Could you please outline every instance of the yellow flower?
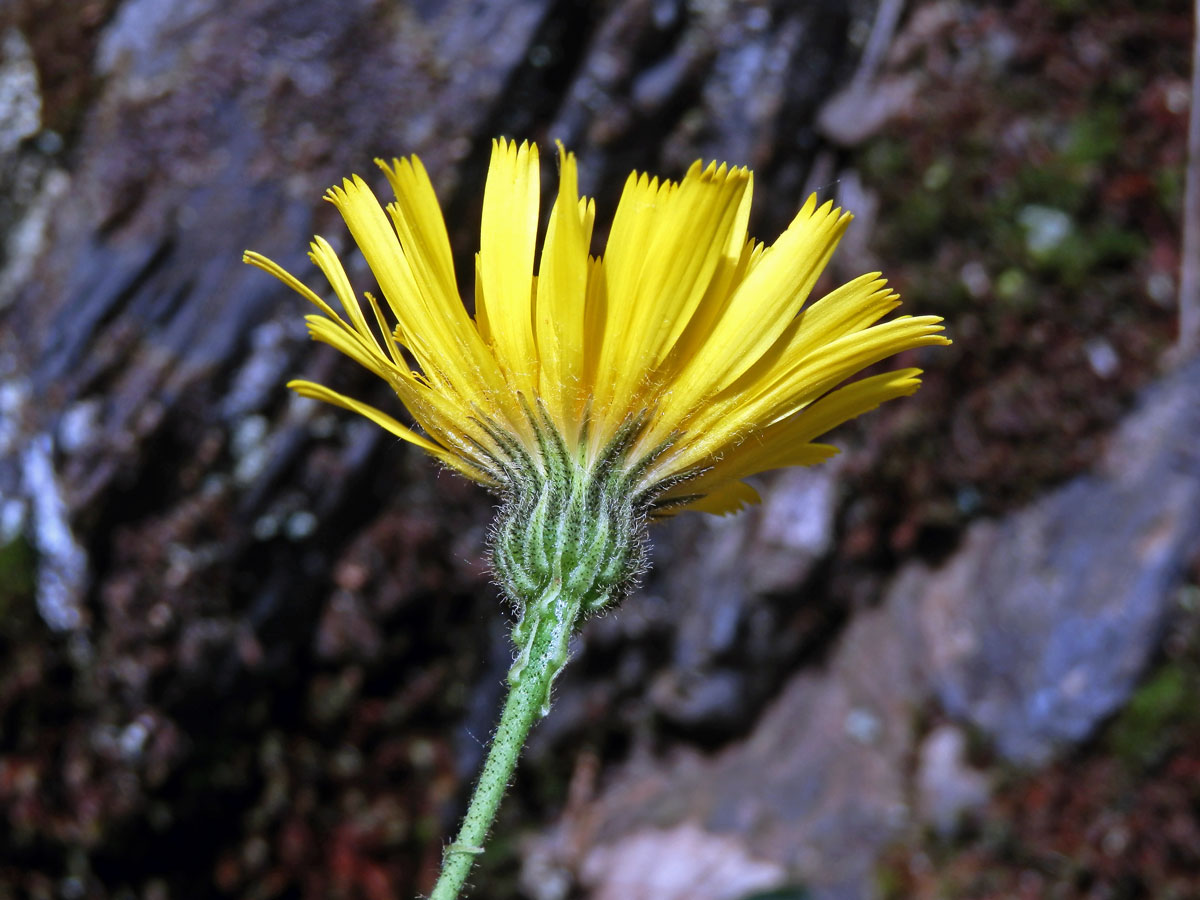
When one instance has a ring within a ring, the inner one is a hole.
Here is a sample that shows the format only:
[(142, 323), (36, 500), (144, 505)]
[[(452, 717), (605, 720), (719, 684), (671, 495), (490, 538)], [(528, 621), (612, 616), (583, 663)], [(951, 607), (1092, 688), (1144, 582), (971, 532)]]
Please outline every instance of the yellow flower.
[(457, 898), (486, 835), (528, 729), (549, 709), (554, 680), (568, 659), (571, 635), (584, 616), (619, 601), (646, 566), (646, 518), (684, 508), (726, 513), (758, 498), (743, 479), (769, 469), (820, 462), (837, 451), (813, 440), (838, 424), (917, 388), (919, 370), (908, 368), (842, 384), (868, 366), (908, 349), (945, 342), (937, 316), (884, 318), (899, 302), (878, 273), (863, 275), (809, 304), (809, 295), (851, 217), (811, 196), (772, 247), (746, 236), (753, 181), (748, 169), (695, 163), (679, 183), (632, 173), (625, 184), (603, 256), (590, 257), (595, 203), (578, 195), (576, 160), (559, 145), (559, 187), (538, 258), (539, 160), (536, 146), (495, 141), (483, 199), (480, 251), (475, 260), (474, 319), (460, 298), (445, 224), (429, 178), (417, 157), (379, 163), (397, 198), (384, 209), (357, 175), (328, 191), (379, 285), (382, 302), (365, 292), (365, 311), (334, 249), (317, 236), (310, 253), (337, 296), (340, 312), (288, 272), (256, 252), (243, 258), (282, 280), (318, 308), (307, 320), (311, 333), (387, 381), (420, 429), (404, 426), (391, 415), (308, 380), (288, 384), (299, 394), (356, 411), (501, 495), (504, 501), (490, 536), (491, 563), (498, 583), (517, 608), (510, 694), (460, 834), (448, 847), (433, 898)]
[(364, 180), (356, 176), (325, 194), (340, 212), (378, 283), (383, 303), (367, 292), (365, 310), (330, 243), (317, 236), (310, 254), (336, 294), (341, 313), (293, 276), (256, 252), (243, 258), (280, 279), (319, 308), (307, 319), (310, 332), (387, 381), (421, 430), (410, 429), (391, 415), (308, 380), (288, 384), (295, 392), (358, 412), (465, 475), (509, 497), (533, 471), (553, 467), (555, 454), (581, 472), (616, 471), (645, 514), (686, 508), (723, 513), (758, 499), (743, 479), (768, 469), (817, 463), (838, 451), (813, 440), (840, 423), (917, 388), (919, 369), (907, 368), (839, 385), (866, 367), (909, 348), (947, 343), (934, 316), (884, 318), (900, 302), (877, 272), (860, 276), (813, 302), (806, 301), (852, 216), (810, 197), (783, 234), (769, 247), (746, 237), (753, 176), (744, 168), (695, 163), (679, 183), (632, 173), (625, 184), (603, 256), (590, 257), (595, 203), (578, 195), (576, 160), (559, 145), (559, 189), (538, 258), (539, 162), (537, 146), (495, 140), (483, 200), (480, 252), (476, 255), (474, 319), (461, 301), (445, 224), (429, 178), (418, 157), (379, 163), (396, 196), (384, 210)]

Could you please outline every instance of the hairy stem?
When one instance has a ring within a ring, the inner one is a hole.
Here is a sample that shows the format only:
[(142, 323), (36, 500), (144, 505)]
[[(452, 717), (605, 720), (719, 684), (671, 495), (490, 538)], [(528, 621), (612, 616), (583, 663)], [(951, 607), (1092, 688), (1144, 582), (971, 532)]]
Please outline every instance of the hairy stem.
[(568, 642), (580, 613), (581, 599), (565, 595), (560, 578), (555, 580), (534, 605), (527, 606), (521, 626), (531, 626), (531, 639), (522, 653), (523, 665), (515, 666), (509, 676), (510, 690), (481, 774), (457, 838), (444, 850), (442, 870), (429, 900), (457, 900), (490, 829), (530, 729), (548, 711), (551, 684), (567, 660)]

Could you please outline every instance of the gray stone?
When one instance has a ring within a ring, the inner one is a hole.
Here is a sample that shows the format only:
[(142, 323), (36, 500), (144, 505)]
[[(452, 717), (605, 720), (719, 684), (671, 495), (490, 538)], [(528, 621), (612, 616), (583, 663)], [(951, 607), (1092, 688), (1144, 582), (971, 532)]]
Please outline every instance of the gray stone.
[(16, 28), (0, 29), (0, 157), (13, 151), (22, 140), (36, 133), (41, 125), (41, 99), (38, 83), (38, 75), (31, 51), (23, 35)]
[(918, 817), (942, 835), (951, 835), (965, 816), (980, 809), (989, 797), (989, 783), (986, 775), (970, 766), (966, 758), (967, 740), (961, 729), (951, 724), (942, 724), (931, 731), (922, 742), (919, 751), (915, 783)]
[(1124, 423), (1098, 471), (1070, 483), (1029, 508), (1002, 521), (977, 523), (950, 564), (933, 575), (915, 570), (902, 577), (895, 590), (914, 602), (928, 651), (930, 686), (945, 709), (985, 731), (1008, 760), (1028, 764), (1044, 763), (1058, 749), (1083, 740), (1124, 701), (1155, 648), (1171, 606), (1172, 593), (1200, 536), (1200, 364), (1195, 362), (1150, 392), (1141, 408)]

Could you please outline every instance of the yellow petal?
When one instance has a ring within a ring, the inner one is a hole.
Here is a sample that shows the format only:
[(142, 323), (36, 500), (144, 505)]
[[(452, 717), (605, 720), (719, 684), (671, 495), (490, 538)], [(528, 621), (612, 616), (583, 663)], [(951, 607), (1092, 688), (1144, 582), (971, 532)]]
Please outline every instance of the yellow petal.
[(317, 383), (305, 380), (291, 380), (286, 386), (302, 396), (311, 398), (355, 412), (376, 423), (394, 435), (423, 449), (440, 459), (447, 455), (444, 448), (403, 425), (392, 417), (374, 407), (356, 400)]
[(696, 163), (678, 184), (633, 173), (626, 183), (603, 258), (589, 257), (595, 205), (578, 194), (577, 160), (559, 144), (560, 179), (535, 275), (539, 203), (538, 148), (502, 140), (494, 142), (483, 202), (480, 251), (475, 259), (475, 320), (460, 300), (446, 226), (428, 175), (417, 157), (379, 163), (397, 197), (384, 211), (364, 181), (356, 176), (329, 191), (381, 288), (381, 296), (357, 294), (333, 248), (317, 237), (311, 251), (341, 304), (330, 304), (275, 263), (251, 252), (244, 259), (274, 275), (314, 304), (321, 314), (308, 317), (310, 333), (387, 381), (415, 420), (419, 433), (381, 411), (311, 382), (293, 383), (299, 392), (358, 412), (480, 482), (511, 491), (512, 460), (526, 454), (536, 459), (546, 448), (542, 412), (570, 452), (579, 451), (586, 462), (623, 465), (637, 495), (692, 508), (723, 514), (758, 500), (744, 479), (769, 468), (817, 463), (837, 450), (813, 440), (839, 423), (917, 388), (916, 369), (874, 376), (838, 388), (862, 369), (905, 350), (946, 342), (937, 317), (903, 317), (879, 324), (898, 304), (898, 297), (877, 274), (863, 275), (810, 304), (807, 298), (850, 218), (813, 196), (770, 248), (747, 238), (753, 179), (748, 170)]
[[(594, 371), (595, 408), (600, 414), (613, 407), (621, 377), (619, 370), (638, 378), (645, 370), (630, 373), (629, 335), (638, 298), (629, 293), (636, 289), (656, 222), (655, 209), (667, 202), (676, 185), (633, 172), (627, 179), (614, 217), (603, 262), (604, 302), (595, 305), (604, 307), (603, 327), (589, 328), (589, 355), (596, 360)], [(613, 419), (622, 420), (625, 411), (624, 407), (611, 413)], [(593, 305), (591, 292), (589, 284), (589, 306)]]
[(322, 270), (354, 329), (365, 338), (373, 337), (343, 266), (335, 251), (324, 238), (317, 236), (310, 244), (309, 258)]
[(854, 374), (882, 360), (907, 350), (929, 345), (945, 345), (950, 342), (942, 335), (941, 317), (931, 316), (912, 317), (903, 316), (860, 332), (847, 334), (805, 357), (802, 362), (790, 370), (781, 371), (777, 380), (750, 402), (759, 417), (758, 421), (768, 424), (791, 414)]
[(387, 211), (395, 228), (421, 299), (428, 323), (437, 337), (439, 358), (448, 353), (465, 358), (463, 369), (472, 370), (490, 389), (498, 391), (502, 385), (494, 360), (469, 317), (458, 293), (448, 236), (435, 192), (419, 159), (414, 157), (394, 160), (391, 167), (376, 159), (396, 193), (397, 203), (389, 204)]
[[(747, 238), (736, 251), (732, 248), (720, 259), (706, 293), (684, 331), (676, 342), (673, 352), (677, 356), (676, 373), (685, 367), (689, 361), (709, 339), (715, 322), (720, 318), (734, 291), (760, 257), (765, 249), (763, 243)], [(680, 402), (681, 415), (686, 415), (684, 404)]]
[(541, 360), (540, 392), (561, 432), (570, 444), (575, 441), (584, 358), (585, 305), (588, 280), (588, 247), (585, 234), (587, 207), (581, 208), (578, 195), (575, 157), (567, 153), (560, 141), (558, 145), (560, 166), (559, 193), (548, 224), (537, 282), (535, 317), (537, 348)]
[(774, 424), (729, 450), (695, 481), (695, 485), (701, 487), (731, 479), (740, 479), (777, 468), (814, 465), (838, 453), (835, 447), (809, 442), (849, 420), (876, 408), (884, 402), (914, 393), (919, 387), (919, 369), (909, 368), (865, 378), (831, 392), (792, 417)]
[[(495, 449), (485, 431), (473, 423), (474, 411), (456, 394), (430, 388), (400, 360), (386, 356), (373, 339), (365, 338), (356, 331), (322, 316), (312, 315), (305, 318), (312, 338), (329, 345), (386, 381), (425, 431), (442, 444), (453, 449), (461, 455), (473, 459), (478, 456), (471, 448), (471, 442)], [(463, 434), (469, 438), (464, 444)]]
[[(429, 236), (437, 231), (432, 223), (400, 217), (415, 246), (427, 246), (429, 258), (421, 263), (427, 275), (419, 279), (403, 250), (393, 225), (364, 181), (357, 176), (328, 191), (327, 198), (337, 206), (380, 285), (390, 310), (397, 320), (397, 336), (413, 354), (427, 378), (443, 390), (463, 396), (466, 401), (495, 413), (514, 429), (523, 429), (519, 406), (511, 400), (493, 356), (479, 338), (457, 295), (447, 296), (439, 290), (437, 238)], [(415, 195), (421, 190), (408, 184)], [(422, 216), (431, 214), (426, 205)]]
[(740, 284), (711, 328), (708, 339), (687, 362), (677, 381), (677, 402), (682, 405), (692, 404), (725, 388), (757, 361), (783, 332), (799, 310), (833, 252), (850, 219), (828, 203), (816, 210), (815, 194), (808, 201), (784, 233), (762, 256)]
[(376, 408), (314, 382), (303, 380), (292, 380), (286, 385), (299, 395), (337, 406), (358, 414), (374, 422), (397, 437), (421, 448), (449, 467), (474, 480), (492, 486), (498, 486), (495, 480), (485, 468), (427, 439)]
[(758, 505), (761, 501), (761, 497), (753, 487), (741, 481), (732, 481), (721, 486), (686, 504), (683, 509), (721, 515), (736, 513), (750, 505)]
[(474, 255), (474, 273), (475, 321), (476, 327), (482, 339), (490, 345), (494, 343), (490, 326), (487, 315), (487, 309), (483, 294), (483, 285), (479, 252)]
[(358, 175), (328, 190), (325, 197), (337, 207), (381, 288), (384, 298), (399, 322), (402, 338), (423, 364), (431, 352), (431, 328), (422, 314), (424, 307), (410, 267), (392, 225), (369, 186)]
[(247, 250), (243, 254), (243, 262), (253, 265), (272, 275), (305, 298), (332, 319), (344, 323), (335, 311), (319, 296), (290, 273), (272, 260), (256, 252)]
[(327, 344), (355, 361), (380, 377), (388, 378), (395, 365), (391, 359), (383, 353), (374, 341), (364, 337), (356, 331), (323, 316), (311, 315), (305, 317), (309, 333), (313, 339)]
[(532, 315), (532, 284), (539, 209), (539, 158), (536, 146), (525, 142), (520, 145), (502, 139), (493, 142), (491, 161), (485, 186), (482, 213), (480, 263), (481, 298), (497, 358), (516, 388), (532, 396), (536, 393), (538, 362)]
[(590, 429), (592, 440), (589, 453), (604, 445), (620, 424), (618, 417), (606, 415), (606, 410), (597, 403), (599, 357), (604, 342), (607, 313), (607, 286), (603, 259), (589, 256), (585, 309), (585, 338), (581, 393), (592, 402)]
[[(605, 261), (609, 292), (608, 321), (599, 370), (612, 374), (614, 395), (634, 404), (689, 323), (706, 292), (718, 266), (732, 246), (741, 247), (746, 236), (735, 229), (745, 225), (742, 202), (750, 179), (745, 169), (695, 163), (678, 186), (668, 183), (652, 192), (653, 182), (633, 184), (622, 198), (622, 206), (630, 205), (625, 215), (619, 206)], [(629, 221), (624, 232), (618, 231), (618, 220)]]
[(763, 430), (803, 408), (862, 369), (905, 350), (923, 346), (950, 343), (941, 334), (940, 317), (924, 316), (899, 318), (859, 332), (847, 334), (819, 348), (794, 365), (776, 367), (752, 384), (728, 391), (720, 398), (706, 404), (689, 425), (686, 436), (673, 452), (671, 464), (681, 471), (699, 465), (707, 459), (740, 442), (740, 435)]
[(391, 166), (377, 158), (376, 163), (383, 171), (395, 193), (398, 202), (389, 205), (388, 210), (412, 269), (427, 298), (437, 297), (446, 305), (448, 313), (462, 312), (455, 319), (467, 319), (458, 294), (450, 243), (441, 210), (432, 184), (420, 159), (414, 155), (410, 158), (394, 159)]
[(875, 409), (885, 402), (915, 393), (920, 386), (921, 368), (906, 368), (863, 378), (833, 391), (803, 410), (795, 417), (767, 430), (764, 443), (773, 443), (781, 447), (793, 442), (806, 442), (826, 433), (850, 420)]
[(823, 352), (834, 341), (868, 328), (899, 305), (898, 295), (892, 292), (878, 273), (869, 273), (840, 286), (818, 301), (805, 308), (786, 327), (774, 344), (728, 389), (729, 393), (745, 392), (754, 393), (761, 385), (772, 382), (780, 372), (791, 371), (810, 355)]

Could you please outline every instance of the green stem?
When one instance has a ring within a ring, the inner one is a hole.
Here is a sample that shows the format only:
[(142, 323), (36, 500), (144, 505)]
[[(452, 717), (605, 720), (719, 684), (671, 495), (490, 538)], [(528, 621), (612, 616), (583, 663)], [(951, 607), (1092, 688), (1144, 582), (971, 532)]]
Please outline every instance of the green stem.
[(528, 656), (521, 654), (522, 665), (515, 665), (509, 674), (510, 691), (479, 779), (460, 830), (454, 842), (445, 848), (441, 872), (429, 900), (457, 900), (477, 856), (483, 852), (483, 846), (530, 729), (548, 711), (551, 684), (567, 660), (568, 643), (579, 615), (581, 599), (564, 595), (560, 578), (556, 580), (535, 603), (527, 607), (518, 629), (532, 625), (532, 638), (527, 646)]

